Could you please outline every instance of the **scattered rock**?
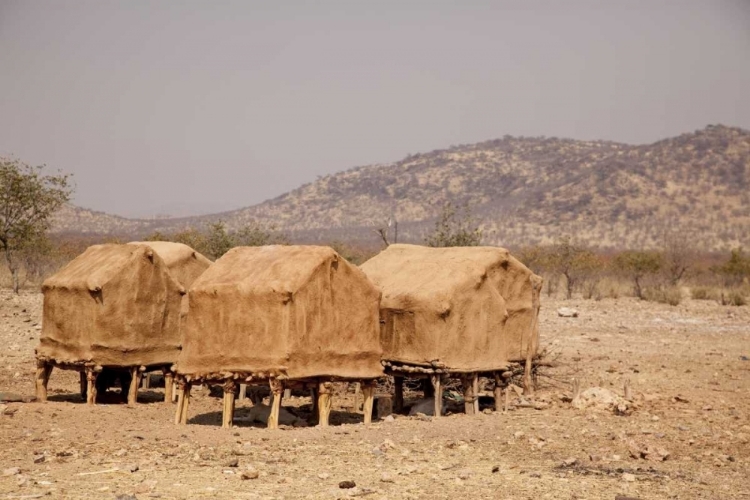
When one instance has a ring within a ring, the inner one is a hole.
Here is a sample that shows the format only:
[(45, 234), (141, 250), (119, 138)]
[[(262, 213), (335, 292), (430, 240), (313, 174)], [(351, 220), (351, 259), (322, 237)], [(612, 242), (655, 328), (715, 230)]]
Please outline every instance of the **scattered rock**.
[(384, 423), (385, 422), (394, 422), (395, 420), (396, 419), (392, 416), (394, 415), (389, 415), (383, 418)]
[(581, 409), (585, 409), (589, 408), (601, 410), (608, 410), (620, 415), (626, 415), (630, 414), (633, 408), (633, 404), (609, 390), (601, 387), (592, 387), (581, 392), (578, 396), (573, 399), (571, 403), (574, 408)]
[(345, 480), (347, 481), (341, 481), (339, 484), (339, 488), (342, 489), (349, 489), (357, 487), (355, 482), (350, 480)]
[(8, 468), (3, 470), (3, 474), (2, 474), (4, 477), (16, 475), (20, 474), (20, 468), (18, 467), (11, 467), (13, 468)]
[(239, 463), (239, 460), (235, 457), (226, 460), (222, 465), (224, 467), (229, 467), (231, 468), (238, 467)]
[(385, 439), (376, 449), (377, 449), (384, 453), (391, 449), (395, 449), (397, 447), (396, 446), (393, 441), (389, 439)]
[(394, 479), (392, 475), (388, 473), (383, 473), (381, 477), (380, 481), (386, 483), (393, 483), (394, 481)]
[(575, 318), (579, 317), (579, 311), (575, 309), (566, 307), (562, 307), (557, 310), (558, 317)]
[(122, 470), (133, 473), (138, 471), (139, 470), (139, 466), (136, 464), (127, 464), (122, 467)]
[(318, 478), (322, 480), (325, 480), (329, 478), (330, 476), (330, 474), (326, 473), (320, 473), (319, 475), (318, 473)]
[(35, 455), (33, 459), (33, 463), (38, 464), (45, 462), (46, 458), (43, 454), (39, 454), (41, 455)]
[(566, 467), (570, 467), (578, 463), (578, 459), (574, 457), (569, 457), (571, 458), (566, 459), (563, 461), (563, 465)]
[(462, 480), (466, 480), (470, 478), (472, 474), (472, 471), (468, 469), (465, 469), (458, 472), (458, 478)]
[(500, 471), (500, 467), (496, 465), (492, 467), (492, 471), (490, 472), (495, 473), (496, 473)]
[(256, 469), (252, 468), (247, 469), (249, 470), (244, 471), (241, 475), (241, 479), (244, 480), (249, 480), (256, 479), (259, 477), (259, 473)]
[(630, 473), (623, 473), (622, 475), (622, 479), (627, 482), (632, 482), (636, 481), (636, 476)]

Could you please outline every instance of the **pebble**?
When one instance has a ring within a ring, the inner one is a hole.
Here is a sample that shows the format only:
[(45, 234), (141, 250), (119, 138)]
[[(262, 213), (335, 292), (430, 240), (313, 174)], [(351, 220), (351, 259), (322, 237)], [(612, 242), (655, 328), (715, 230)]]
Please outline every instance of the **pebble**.
[(465, 470), (461, 470), (458, 474), (458, 478), (462, 480), (466, 480), (469, 479), (472, 474), (472, 471), (468, 469), (463, 469)]
[(383, 473), (381, 477), (380, 481), (386, 483), (393, 483), (394, 481), (394, 479), (392, 475), (388, 473)]
[(350, 489), (356, 487), (356, 483), (354, 481), (348, 480), (344, 480), (346, 481), (341, 481), (339, 484), (339, 488), (342, 489)]
[(623, 473), (622, 475), (622, 479), (627, 482), (634, 482), (636, 479), (635, 475), (634, 475), (630, 473)]
[(234, 458), (230, 458), (225, 461), (222, 465), (224, 466), (222, 467), (229, 467), (231, 468), (238, 467), (239, 463), (239, 461), (235, 456)]
[(35, 464), (39, 464), (44, 462), (45, 460), (45, 456), (43, 455), (35, 455), (33, 459), (33, 461)]
[(241, 479), (246, 480), (257, 479), (259, 476), (259, 472), (252, 468), (245, 471), (241, 474)]
[(13, 468), (8, 468), (3, 470), (3, 476), (8, 477), (6, 476), (11, 476), (20, 474), (20, 468), (18, 467), (11, 467)]
[(317, 477), (322, 480), (325, 480), (329, 478), (330, 476), (330, 474), (326, 473), (319, 473)]

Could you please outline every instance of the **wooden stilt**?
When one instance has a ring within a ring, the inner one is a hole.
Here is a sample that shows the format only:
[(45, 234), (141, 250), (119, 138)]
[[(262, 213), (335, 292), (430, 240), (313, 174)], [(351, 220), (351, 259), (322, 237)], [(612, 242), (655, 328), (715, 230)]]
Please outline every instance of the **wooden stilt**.
[(400, 413), (403, 411), (404, 403), (403, 387), (404, 381), (404, 377), (400, 376), (394, 376), (394, 390), (393, 409), (395, 413)]
[(173, 373), (168, 369), (164, 369), (163, 371), (165, 388), (165, 392), (164, 401), (168, 403), (172, 403), (173, 401), (174, 377)]
[(439, 418), (442, 414), (442, 404), (443, 394), (442, 379), (442, 375), (438, 374), (434, 374), (429, 378), (433, 388), (434, 400), (434, 416)]
[(223, 386), (224, 395), (223, 399), (222, 426), (224, 428), (231, 428), (233, 424), (233, 420), (235, 407), (235, 401), (236, 385), (234, 381), (230, 379), (225, 382)]
[(631, 383), (630, 379), (626, 379), (624, 383), (624, 399), (628, 401), (632, 401), (632, 398)]
[(464, 375), (462, 378), (462, 383), (464, 395), (465, 409), (465, 413), (468, 415), (474, 415), (474, 402), (475, 394), (473, 391), (473, 379), (472, 375)]
[(145, 373), (142, 377), (142, 388), (145, 389), (150, 389), (151, 385), (150, 374)]
[(180, 418), (180, 424), (187, 424), (188, 416), (188, 410), (190, 397), (191, 385), (190, 383), (185, 383), (183, 391), (183, 395), (182, 400)]
[(141, 373), (138, 367), (133, 367), (130, 369), (131, 379), (131, 383), (129, 388), (128, 395), (127, 404), (131, 406), (137, 404), (137, 395), (140, 383)]
[(238, 400), (243, 402), (246, 398), (247, 392), (247, 384), (245, 383), (240, 383), (239, 385), (239, 389)]
[(474, 409), (473, 410), (474, 414), (479, 414), (479, 377), (477, 373), (473, 373), (472, 376), (472, 392), (474, 397), (473, 402)]
[(278, 429), (281, 404), (284, 392), (283, 383), (277, 379), (270, 379), (269, 383), (272, 395), (272, 405), (267, 424), (267, 428), (272, 429)]
[(288, 399), (291, 398), (292, 393), (290, 388), (285, 388), (283, 392), (283, 397), (284, 399)]
[(362, 391), (364, 398), (363, 410), (364, 414), (364, 421), (365, 425), (370, 425), (372, 421), (374, 398), (376, 384), (374, 380), (369, 380), (361, 382)]
[(97, 393), (96, 380), (98, 376), (98, 372), (91, 367), (86, 367), (87, 391), (86, 390), (87, 397), (87, 405), (93, 405), (96, 403)]
[(47, 389), (49, 378), (53, 368), (53, 365), (44, 361), (37, 361), (36, 382), (36, 397), (39, 402), (47, 402)]
[(510, 391), (511, 391), (510, 387), (506, 387), (504, 393), (505, 391), (505, 394), (503, 412), (506, 413), (508, 409), (510, 400)]
[(329, 424), (329, 420), (332, 404), (331, 396), (332, 392), (332, 384), (329, 382), (320, 382), (318, 385), (317, 395), (318, 407), (318, 425), (321, 427), (327, 427)]
[(503, 407), (502, 396), (502, 377), (500, 373), (494, 371), (494, 389), (493, 387), (494, 405), (495, 411), (498, 412), (502, 411)]
[(355, 391), (353, 408), (354, 412), (359, 412), (361, 407), (359, 402), (361, 398), (361, 386), (360, 382), (356, 382), (355, 385)]
[(87, 396), (87, 379), (85, 370), (83, 370), (79, 372), (79, 380), (81, 399), (86, 402)]
[(177, 403), (175, 413), (175, 418), (174, 423), (178, 424), (182, 423), (182, 412), (183, 408), (184, 392), (185, 384), (183, 380), (179, 379), (176, 383), (177, 388), (175, 392), (177, 397)]
[(172, 402), (175, 403), (177, 402), (178, 396), (178, 387), (176, 383), (174, 381), (172, 384)]

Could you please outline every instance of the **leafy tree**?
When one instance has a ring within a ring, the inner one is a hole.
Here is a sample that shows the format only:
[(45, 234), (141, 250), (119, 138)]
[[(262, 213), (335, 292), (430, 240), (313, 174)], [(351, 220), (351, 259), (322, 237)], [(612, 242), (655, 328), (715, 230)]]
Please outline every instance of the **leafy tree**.
[(633, 281), (635, 294), (640, 299), (644, 299), (643, 290), (644, 279), (649, 276), (657, 274), (662, 268), (663, 264), (663, 258), (658, 252), (650, 251), (640, 251), (630, 250), (621, 253), (614, 258), (614, 267), (627, 276)]
[(594, 253), (583, 246), (573, 242), (570, 237), (563, 237), (555, 244), (550, 248), (547, 260), (549, 268), (558, 274), (564, 276), (566, 281), (566, 291), (568, 299), (572, 298), (573, 292), (582, 284), (584, 280), (601, 270), (600, 265), (600, 261)]
[(16, 255), (43, 237), (50, 225), (52, 215), (68, 201), (72, 193), (69, 175), (44, 175), (42, 166), (32, 167), (15, 159), (0, 159), (0, 248), (4, 253), (12, 278), (13, 291), (18, 294), (19, 286), (19, 260)]
[(191, 228), (171, 235), (162, 233), (157, 231), (146, 238), (147, 241), (171, 241), (186, 244), (214, 261), (234, 247), (241, 246), (260, 246), (274, 244), (288, 244), (288, 240), (285, 235), (276, 231), (275, 226), (264, 226), (260, 223), (254, 222), (244, 226), (236, 231), (229, 231), (223, 221), (219, 221), (210, 224), (202, 231)]
[(483, 234), (477, 223), (471, 214), (468, 205), (464, 205), (462, 209), (455, 208), (451, 202), (447, 202), (442, 209), (440, 216), (436, 222), (433, 232), (425, 238), (425, 243), (431, 247), (445, 247), (478, 246), (481, 244)]
[(750, 256), (746, 255), (740, 247), (732, 250), (728, 260), (717, 268), (718, 273), (724, 276), (726, 285), (736, 285), (742, 283), (745, 278), (750, 278)]

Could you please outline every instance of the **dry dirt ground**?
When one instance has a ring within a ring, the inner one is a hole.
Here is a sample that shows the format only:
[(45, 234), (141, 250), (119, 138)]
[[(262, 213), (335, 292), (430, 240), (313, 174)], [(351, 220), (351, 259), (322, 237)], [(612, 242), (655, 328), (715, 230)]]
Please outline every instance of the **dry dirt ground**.
[[(544, 301), (541, 320), (543, 343), (557, 353), (559, 366), (549, 370), (535, 398), (536, 406), (470, 416), (455, 414), (436, 419), (402, 416), (364, 428), (359, 415), (349, 413), (350, 397), (337, 400), (331, 428), (288, 428), (272, 431), (243, 423), (230, 430), (220, 429), (220, 400), (200, 389), (191, 401), (189, 426), (173, 425), (173, 405), (161, 402), (161, 389), (141, 390), (138, 407), (110, 403), (89, 407), (79, 401), (76, 373), (53, 371), (49, 403), (6, 403), (0, 416), (0, 498), (226, 498), (403, 498), (614, 499), (618, 496), (643, 499), (688, 498), (750, 499), (750, 307), (724, 307), (708, 301), (689, 301), (676, 307), (624, 299), (598, 301)], [(0, 391), (33, 395), (34, 350), (39, 334), (41, 295), (30, 292), (17, 297), (0, 291)], [(631, 379), (636, 408), (628, 415), (617, 415), (608, 410), (574, 409), (569, 401), (571, 376), (580, 379), (582, 389), (598, 385), (622, 394), (624, 380)], [(564, 305), (579, 309), (579, 318), (559, 318), (555, 310)], [(303, 411), (310, 400), (293, 397), (284, 403)], [(240, 416), (252, 404), (248, 401), (238, 402)], [(338, 488), (341, 481), (354, 481), (355, 489)], [(257, 471), (257, 479), (242, 479), (244, 471)]]

